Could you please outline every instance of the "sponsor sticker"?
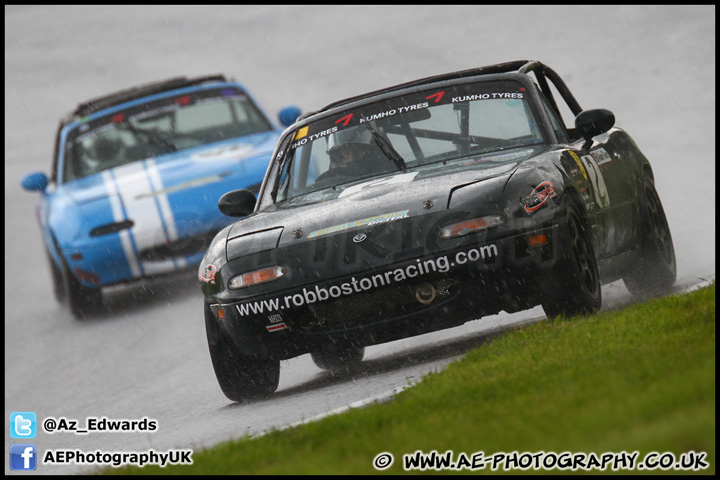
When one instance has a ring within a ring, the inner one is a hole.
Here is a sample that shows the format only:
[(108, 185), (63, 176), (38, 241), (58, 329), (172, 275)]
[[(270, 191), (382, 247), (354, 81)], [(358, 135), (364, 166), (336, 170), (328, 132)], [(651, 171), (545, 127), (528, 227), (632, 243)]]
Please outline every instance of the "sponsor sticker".
[(590, 152), (592, 156), (595, 160), (598, 165), (601, 165), (609, 162), (613, 159), (611, 157), (604, 148), (600, 148), (592, 152)]
[(537, 210), (545, 204), (549, 198), (553, 198), (557, 196), (554, 187), (550, 181), (545, 181), (536, 186), (530, 195), (529, 195), (523, 199), (524, 208), (527, 213), (531, 213)]
[(271, 333), (277, 331), (288, 329), (287, 325), (283, 322), (283, 323), (276, 324), (268, 326), (266, 326), (267, 331)]
[(297, 140), (306, 137), (308, 132), (308, 126), (305, 126), (297, 131), (295, 136), (293, 140)]
[(394, 212), (370, 217), (341, 224), (314, 231), (310, 233), (308, 238), (312, 238), (353, 228), (364, 226), (370, 226), (381, 223), (385, 223), (408, 217), (409, 210), (404, 210), (402, 211)]
[(570, 150), (569, 153), (574, 160), (578, 166), (583, 175), (583, 176), (587, 181), (588, 177), (585, 167), (578, 156), (574, 151)]
[(240, 317), (260, 315), (268, 315), (268, 320), (274, 324), (266, 326), (268, 333), (289, 328), (282, 319), (281, 310), (301, 307), (319, 302), (330, 301), (359, 293), (367, 292), (413, 279), (417, 281), (423, 276), (437, 273), (446, 273), (456, 266), (460, 266), (470, 263), (487, 264), (494, 263), (500, 254), (500, 250), (496, 244), (487, 244), (456, 253), (452, 256), (444, 255), (434, 258), (418, 259), (404, 266), (400, 266), (381, 272), (367, 275), (358, 278), (354, 277), (342, 282), (336, 282), (330, 285), (305, 287), (296, 293), (236, 304), (235, 307)]
[(200, 280), (207, 283), (215, 284), (215, 280), (217, 271), (217, 268), (211, 264), (207, 264), (204, 268), (199, 275)]
[(195, 160), (207, 161), (212, 160), (227, 159), (225, 158), (239, 159), (246, 158), (259, 152), (250, 144), (240, 144), (238, 145), (223, 146), (210, 150), (201, 152), (193, 155), (191, 158)]
[(135, 196), (135, 199), (138, 200), (142, 198), (169, 194), (186, 189), (194, 188), (216, 182), (220, 182), (224, 177), (228, 176), (232, 173), (228, 171), (187, 181), (161, 190), (156, 190), (146, 193), (142, 193)]

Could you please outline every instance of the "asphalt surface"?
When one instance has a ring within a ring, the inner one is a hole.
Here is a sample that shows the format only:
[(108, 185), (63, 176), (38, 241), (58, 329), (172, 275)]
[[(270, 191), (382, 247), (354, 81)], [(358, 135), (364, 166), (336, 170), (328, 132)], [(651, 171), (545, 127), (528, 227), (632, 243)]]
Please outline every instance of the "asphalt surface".
[[(21, 190), (20, 179), (31, 171), (49, 171), (57, 120), (83, 99), (173, 76), (224, 73), (241, 81), (272, 116), (289, 103), (310, 111), (345, 97), (439, 73), (518, 59), (539, 59), (562, 75), (584, 108), (608, 108), (615, 113), (618, 124), (630, 133), (651, 162), (673, 235), (678, 263), (677, 292), (715, 278), (715, 6), (707, 6), (253, 6), (172, 6), (5, 6), (5, 474), (68, 474), (90, 471), (92, 465), (39, 465), (34, 473), (9, 470), (9, 445), (20, 442), (9, 435), (10, 412), (36, 412), (39, 423), (48, 418), (75, 420), (85, 426), (88, 418), (157, 420), (157, 431), (138, 433), (39, 433), (33, 441), (41, 455), (61, 449), (114, 452), (199, 448), (247, 434), (256, 435), (388, 395), (447, 365), (498, 328), (544, 319), (541, 309), (484, 318), (451, 330), (368, 348), (366, 363), (353, 373), (333, 376), (316, 368), (308, 355), (282, 362), (279, 391), (271, 399), (244, 404), (228, 402), (216, 383), (206, 344), (200, 293), (194, 273), (109, 291), (109, 312), (89, 321), (78, 321), (55, 302), (34, 211), (38, 196)], [(630, 300), (621, 282), (604, 287), (604, 308), (615, 308)]]

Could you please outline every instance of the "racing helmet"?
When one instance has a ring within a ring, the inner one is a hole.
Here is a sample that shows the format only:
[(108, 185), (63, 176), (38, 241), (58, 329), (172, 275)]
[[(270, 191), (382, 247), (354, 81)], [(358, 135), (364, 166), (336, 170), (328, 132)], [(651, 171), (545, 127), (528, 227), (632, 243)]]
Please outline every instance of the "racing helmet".
[(122, 145), (121, 140), (116, 138), (110, 138), (106, 136), (98, 136), (93, 142), (88, 152), (92, 157), (98, 160), (102, 160), (115, 159), (120, 152)]
[(343, 130), (328, 137), (328, 147), (327, 152), (330, 157), (331, 164), (340, 166), (343, 162), (343, 158), (340, 152), (344, 147), (362, 153), (362, 156), (366, 155), (371, 149), (373, 145), (372, 133), (366, 126), (359, 126)]

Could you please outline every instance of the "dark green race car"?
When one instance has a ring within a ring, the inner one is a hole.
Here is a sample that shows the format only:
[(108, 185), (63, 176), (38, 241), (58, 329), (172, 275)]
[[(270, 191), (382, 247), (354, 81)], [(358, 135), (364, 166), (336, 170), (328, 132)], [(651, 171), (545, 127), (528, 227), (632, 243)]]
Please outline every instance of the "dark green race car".
[[(205, 301), (205, 321), (212, 360), (222, 391), (233, 401), (274, 392), (278, 385), (280, 360), (308, 353), (322, 369), (342, 368), (362, 360), (364, 347), (446, 328), (501, 311), (514, 312), (541, 305), (548, 316), (590, 314), (601, 308), (601, 284), (623, 279), (631, 293), (641, 296), (666, 291), (675, 282), (676, 268), (671, 234), (656, 190), (651, 165), (628, 134), (615, 126), (614, 114), (604, 109), (583, 110), (560, 77), (551, 69), (538, 61), (517, 61), (430, 77), (344, 100), (304, 116), (282, 134), (258, 196), (244, 189), (226, 193), (218, 204), (225, 215), (244, 217), (220, 232), (209, 247), (198, 274)], [(569, 111), (575, 119), (572, 128), (564, 123), (562, 113)]]

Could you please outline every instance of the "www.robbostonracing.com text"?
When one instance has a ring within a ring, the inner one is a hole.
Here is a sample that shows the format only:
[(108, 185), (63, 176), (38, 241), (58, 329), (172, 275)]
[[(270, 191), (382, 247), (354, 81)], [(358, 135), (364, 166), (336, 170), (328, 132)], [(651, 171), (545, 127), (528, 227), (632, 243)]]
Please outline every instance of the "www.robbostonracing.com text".
[[(38, 459), (45, 465), (87, 465), (120, 467), (126, 465), (142, 466), (149, 465), (157, 465), (163, 467), (170, 465), (193, 465), (192, 459), (193, 449), (171, 449), (164, 451), (159, 451), (152, 449), (145, 451), (124, 451), (82, 450), (74, 448), (46, 449)], [(145, 432), (152, 433), (158, 430), (158, 421), (145, 417), (138, 419), (117, 419), (93, 416), (85, 418), (84, 421), (63, 417), (46, 417), (42, 423), (42, 431), (47, 434), (68, 433), (79, 435), (88, 435), (94, 433), (124, 433), (128, 434)]]
[[(640, 457), (639, 452), (608, 452), (600, 454), (579, 452), (575, 453), (567, 452), (560, 453), (550, 452), (501, 452), (486, 455), (481, 451), (469, 454), (462, 452), (456, 455), (451, 449), (442, 454), (435, 451), (426, 453), (419, 450), (411, 454), (404, 454), (402, 466), (404, 471), (449, 470), (457, 471), (466, 470), (482, 470), (488, 468), (492, 471), (537, 470), (603, 471), (609, 469), (613, 471), (624, 470), (665, 470), (698, 471), (707, 469), (709, 465), (706, 461), (706, 452), (687, 452), (677, 455), (671, 452), (651, 452)], [(374, 456), (373, 467), (377, 470), (386, 470), (393, 464), (394, 458), (391, 453), (384, 452)]]
[(303, 288), (303, 292), (259, 301), (235, 305), (240, 316), (252, 315), (282, 310), (287, 308), (296, 307), (337, 298), (362, 292), (419, 277), (436, 272), (445, 273), (455, 266), (480, 261), (498, 256), (498, 247), (494, 244), (488, 245), (459, 252), (455, 254), (452, 261), (446, 255), (424, 260), (416, 259), (416, 263), (357, 279), (353, 276), (349, 281), (327, 287)]

